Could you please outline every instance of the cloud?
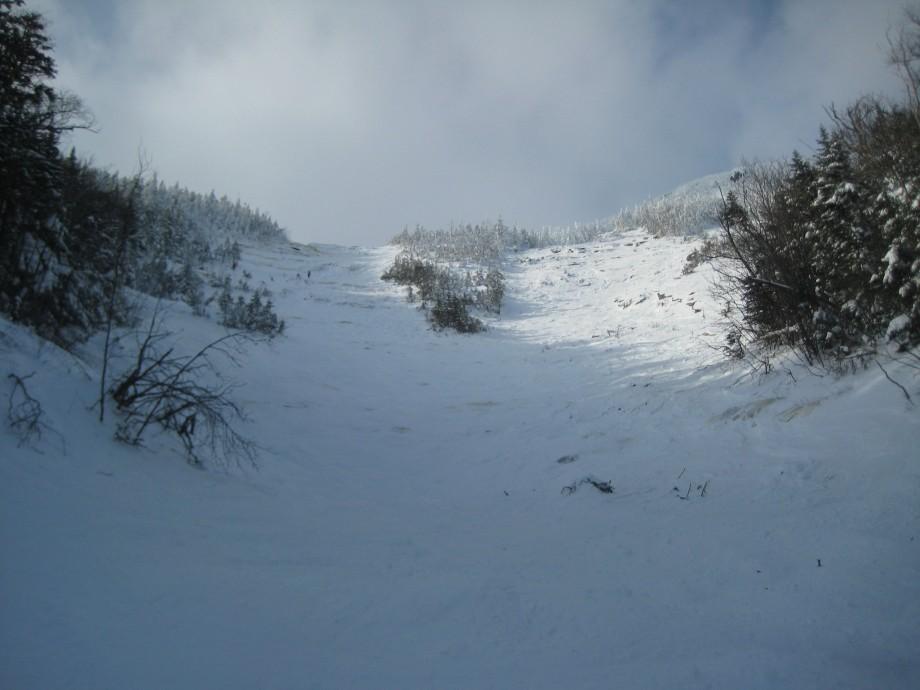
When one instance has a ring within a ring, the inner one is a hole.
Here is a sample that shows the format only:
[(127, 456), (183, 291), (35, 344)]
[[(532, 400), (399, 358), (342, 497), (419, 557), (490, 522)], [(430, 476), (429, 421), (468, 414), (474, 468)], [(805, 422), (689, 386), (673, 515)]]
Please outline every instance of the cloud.
[(77, 147), (103, 165), (130, 172), (143, 145), (161, 178), (241, 199), (274, 215), (297, 239), (376, 244), (415, 222), (432, 226), (503, 216), (506, 222), (534, 226), (595, 219), (693, 177), (735, 166), (742, 157), (773, 157), (810, 145), (829, 102), (843, 103), (866, 91), (896, 93), (897, 83), (884, 64), (885, 29), (900, 16), (898, 2), (709, 2), (449, 3), (403, 2), (206, 2), (202, 0), (42, 0), (35, 5), (51, 19), (61, 84), (80, 94), (97, 116), (102, 132), (76, 138)]

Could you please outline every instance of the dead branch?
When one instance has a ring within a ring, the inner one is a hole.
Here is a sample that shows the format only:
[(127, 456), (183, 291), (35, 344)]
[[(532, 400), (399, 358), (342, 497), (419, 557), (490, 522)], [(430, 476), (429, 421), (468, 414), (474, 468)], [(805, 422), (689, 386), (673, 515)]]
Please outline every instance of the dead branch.
[(240, 467), (244, 461), (255, 467), (256, 445), (236, 431), (235, 424), (245, 421), (244, 410), (229, 397), (236, 385), (222, 381), (211, 357), (217, 354), (240, 364), (226, 345), (243, 340), (251, 340), (245, 334), (231, 333), (209, 343), (190, 356), (175, 355), (173, 347), (160, 352), (157, 344), (170, 334), (161, 329), (156, 311), (139, 348), (133, 365), (118, 378), (109, 391), (121, 416), (116, 438), (132, 445), (140, 445), (152, 424), (175, 434), (182, 443), (191, 464), (203, 466), (200, 448), (206, 448), (214, 459), (226, 466), (233, 463)]
[(18, 445), (21, 447), (28, 444), (34, 439), (40, 439), (43, 425), (41, 419), (43, 412), (41, 403), (30, 395), (24, 381), (34, 376), (33, 372), (23, 378), (11, 372), (7, 377), (14, 383), (8, 399), (8, 412), (7, 417), (10, 426), (19, 437)]
[(901, 390), (905, 397), (908, 402), (913, 405), (912, 399), (906, 388), (901, 384), (892, 378), (887, 371), (877, 359), (875, 361), (877, 365), (881, 370), (890, 383), (896, 386)]

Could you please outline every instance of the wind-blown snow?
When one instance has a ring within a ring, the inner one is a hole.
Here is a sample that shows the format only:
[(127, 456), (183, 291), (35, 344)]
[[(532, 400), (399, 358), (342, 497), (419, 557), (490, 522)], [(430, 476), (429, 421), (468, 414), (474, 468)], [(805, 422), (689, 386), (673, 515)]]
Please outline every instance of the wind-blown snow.
[[(812, 375), (793, 363), (760, 380), (722, 359), (717, 306), (709, 296), (706, 273), (680, 274), (691, 243), (630, 232), (578, 247), (515, 253), (507, 260), (508, 304), (486, 333), (469, 337), (433, 332), (400, 290), (378, 279), (396, 250), (297, 246), (245, 247), (243, 265), (272, 290), (287, 333), (268, 345), (251, 345), (240, 369), (226, 368), (243, 386), (236, 394), (252, 418), (243, 430), (263, 447), (259, 471), (201, 472), (189, 468), (169, 439), (155, 439), (143, 450), (111, 442), (114, 421), (98, 425), (90, 408), (98, 385), (98, 343), (88, 343), (77, 360), (3, 321), (0, 342), (1, 373), (36, 374), (26, 384), (43, 405), (49, 428), (33, 447), (19, 447), (12, 433), (0, 433), (0, 688), (56, 688), (910, 688), (920, 686), (920, 484), (918, 412), (876, 367), (841, 379)], [(186, 349), (219, 335), (222, 329), (175, 306), (168, 323)], [(916, 371), (887, 361), (887, 372), (920, 399)], [(598, 492), (585, 478), (613, 482), (613, 494)]]

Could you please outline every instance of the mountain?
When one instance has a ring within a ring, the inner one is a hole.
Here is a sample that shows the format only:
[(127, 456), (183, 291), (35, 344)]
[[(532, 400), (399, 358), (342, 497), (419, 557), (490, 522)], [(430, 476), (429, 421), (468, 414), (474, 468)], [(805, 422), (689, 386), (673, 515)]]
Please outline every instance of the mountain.
[[(96, 422), (103, 344), (100, 336), (66, 353), (7, 320), (0, 321), (0, 354), (10, 425), (0, 435), (0, 686), (14, 688), (409, 688), (916, 687), (920, 680), (917, 625), (920, 528), (917, 410), (888, 376), (920, 398), (917, 371), (898, 359), (840, 378), (819, 374), (789, 357), (763, 376), (723, 357), (719, 305), (710, 294), (711, 268), (683, 274), (684, 259), (700, 240), (627, 229), (585, 243), (517, 251), (504, 258), (505, 302), (500, 315), (482, 315), (488, 330), (472, 336), (432, 330), (401, 287), (379, 280), (399, 248), (351, 248), (241, 239), (238, 265), (224, 267), (231, 281), (268, 294), (286, 326), (281, 336), (237, 343), (200, 376), (219, 381), (247, 416), (233, 427), (257, 447), (256, 467), (204, 458), (205, 472), (191, 468), (178, 435), (148, 432), (138, 447), (114, 441), (120, 420), (111, 408), (102, 424)], [(182, 302), (167, 302), (159, 348), (190, 356), (228, 331)], [(117, 376), (132, 366), (143, 331), (119, 336), (110, 370)], [(698, 199), (712, 191), (698, 181), (672, 197)]]

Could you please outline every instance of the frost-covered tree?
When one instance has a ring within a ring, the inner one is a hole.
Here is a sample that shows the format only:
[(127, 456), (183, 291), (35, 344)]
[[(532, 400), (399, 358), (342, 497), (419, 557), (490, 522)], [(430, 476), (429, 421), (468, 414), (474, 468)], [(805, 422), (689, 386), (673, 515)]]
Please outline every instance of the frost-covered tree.
[(907, 103), (886, 105), (874, 99), (864, 99), (842, 112), (833, 111), (833, 127), (820, 132), (816, 154), (809, 161), (795, 153), (790, 161), (774, 166), (756, 166), (740, 179), (727, 196), (720, 217), (723, 232), (717, 266), (722, 275), (721, 291), (733, 324), (730, 349), (737, 354), (748, 345), (770, 348), (790, 345), (811, 362), (831, 364), (872, 352), (879, 339), (890, 338), (904, 347), (920, 344), (920, 127)]

